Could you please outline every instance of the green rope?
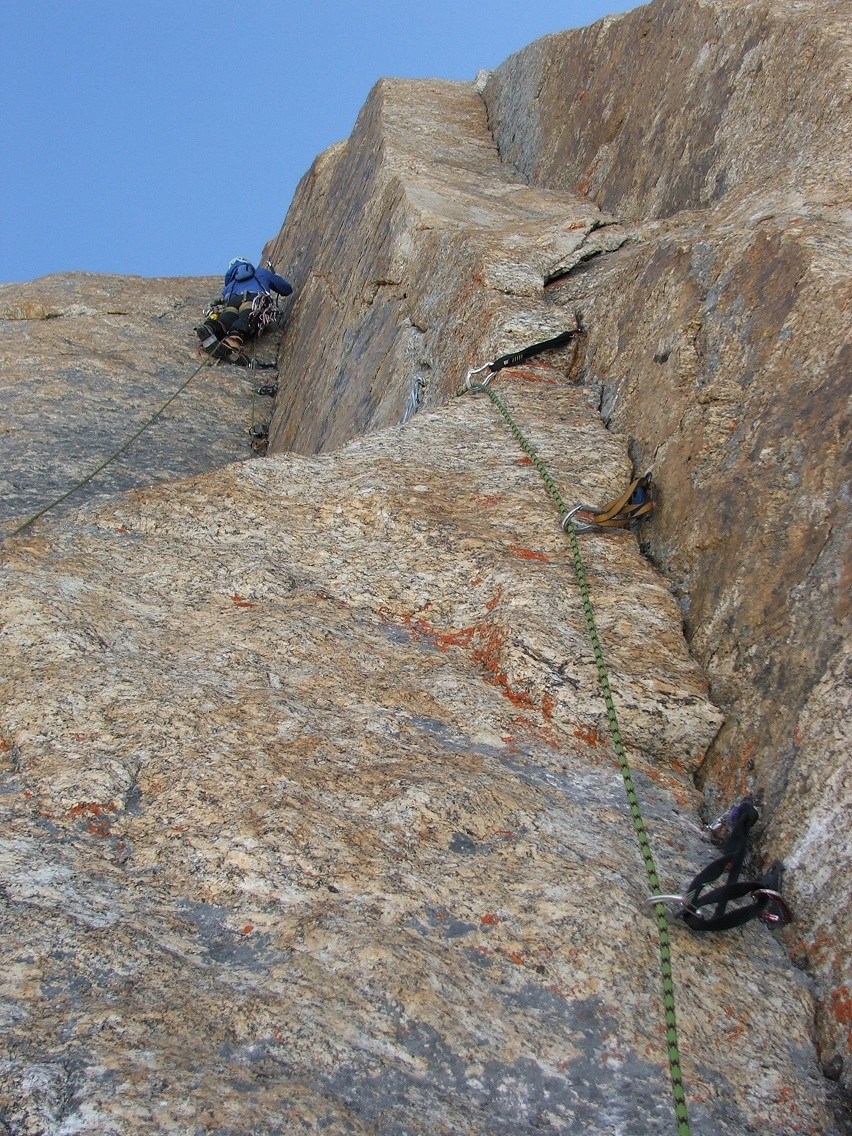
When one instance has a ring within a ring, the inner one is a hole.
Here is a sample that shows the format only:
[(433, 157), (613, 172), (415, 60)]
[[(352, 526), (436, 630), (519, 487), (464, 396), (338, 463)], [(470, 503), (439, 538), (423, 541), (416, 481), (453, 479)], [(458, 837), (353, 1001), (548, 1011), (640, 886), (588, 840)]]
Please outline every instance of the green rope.
[(252, 432), (255, 422), (255, 418), (257, 391), (256, 365), (257, 339), (254, 338), (252, 348), (252, 354), (248, 369), (251, 380), (252, 391), (250, 409), (249, 435), (253, 437)]
[[(620, 730), (602, 647), (597, 629), (577, 535), (570, 521), (565, 527), (571, 548), (581, 596), (584, 614), (595, 658), (611, 736), (622, 776), (635, 832), (652, 894), (661, 894), (661, 888), (647, 832), (641, 813), (631, 771)], [(656, 904), (655, 909), (657, 922), (668, 1062), (679, 1136), (691, 1136), (679, 1053), (669, 932), (667, 914), (663, 904)], [(521, 432), (504, 403), (488, 385), (473, 383), (469, 389), (474, 393), (484, 391), (503, 417), (521, 447), (533, 462), (563, 518), (569, 511), (555, 483), (532, 445)], [(469, 388), (464, 388), (456, 393), (462, 395)]]
[(170, 404), (187, 387), (203, 368), (211, 364), (206, 358), (196, 369), (145, 422), (135, 433), (96, 467), (64, 493), (44, 506), (3, 538), (4, 541), (23, 532), (42, 516), (63, 502), (89, 482), (108, 465), (128, 449), (131, 445), (145, 430), (149, 428)]

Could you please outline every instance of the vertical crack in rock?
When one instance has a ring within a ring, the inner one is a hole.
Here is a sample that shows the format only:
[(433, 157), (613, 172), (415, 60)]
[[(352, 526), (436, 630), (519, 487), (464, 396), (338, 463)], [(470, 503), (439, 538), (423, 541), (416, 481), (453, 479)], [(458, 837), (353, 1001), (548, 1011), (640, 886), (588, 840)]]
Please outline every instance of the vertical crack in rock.
[[(654, 4), (583, 30), (560, 33), (528, 46), (490, 74), (482, 94), (500, 154), (541, 190), (578, 192), (619, 217), (639, 241), (605, 262), (592, 261), (549, 287), (555, 302), (582, 303), (590, 329), (584, 379), (601, 390), (601, 411), (612, 429), (627, 434), (637, 469), (653, 466), (660, 489), (660, 508), (642, 543), (681, 597), (688, 639), (728, 717), (701, 770), (711, 816), (748, 791), (764, 803), (764, 857), (797, 859), (810, 822), (797, 804), (803, 766), (848, 811), (848, 747), (824, 737), (817, 770), (800, 746), (801, 720), (816, 691), (832, 680), (836, 653), (848, 644), (850, 438), (848, 312), (852, 299), (850, 210), (850, 58), (848, 2), (798, 7), (779, 2), (748, 10), (720, 4)], [(845, 996), (852, 983), (852, 932), (832, 885), (810, 859), (787, 876), (793, 905), (804, 914), (785, 939), (792, 952), (804, 950), (821, 988), (818, 1031), (823, 1059), (852, 1089), (852, 1059)], [(842, 839), (836, 840), (828, 877), (846, 880), (852, 864)], [(806, 78), (816, 66), (822, 77), (818, 93)]]

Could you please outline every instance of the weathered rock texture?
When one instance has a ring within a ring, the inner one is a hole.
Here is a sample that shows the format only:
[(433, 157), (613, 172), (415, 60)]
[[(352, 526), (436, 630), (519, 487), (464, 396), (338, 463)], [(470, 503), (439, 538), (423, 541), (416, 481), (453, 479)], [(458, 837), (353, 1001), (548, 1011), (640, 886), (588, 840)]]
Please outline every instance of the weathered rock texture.
[(578, 191), (632, 225), (632, 242), (605, 262), (556, 284), (562, 303), (583, 302), (590, 322), (588, 376), (603, 383), (602, 410), (612, 428), (629, 433), (637, 466), (654, 465), (664, 502), (647, 536), (647, 547), (679, 594), (691, 647), (710, 675), (714, 700), (726, 711), (726, 722), (700, 774), (713, 810), (747, 789), (764, 796), (766, 852), (791, 866), (789, 884), (799, 916), (789, 944), (807, 955), (823, 986), (819, 1033), (826, 1064), (844, 1060), (846, 1084), (852, 1084), (852, 841), (852, 775), (848, 739), (850, 611), (852, 576), (850, 450), (852, 403), (852, 4), (810, 3), (659, 3), (579, 32), (550, 37), (517, 54), (495, 73), (484, 94), (501, 154), (537, 186)]
[[(470, 366), (565, 328), (580, 303), (589, 331), (580, 348), (499, 375), (499, 388), (570, 500), (604, 501), (651, 461), (662, 486), (661, 508), (641, 538), (670, 578), (656, 572), (629, 532), (584, 538), (586, 568), (630, 759), (664, 887), (677, 892), (717, 852), (704, 833), (697, 773), (718, 807), (748, 788), (766, 796), (764, 851), (786, 854), (799, 921), (785, 942), (757, 923), (714, 937), (672, 926), (676, 1000), (693, 1133), (836, 1133), (821, 1062), (848, 1079), (848, 763), (848, 614), (839, 575), (844, 518), (842, 323), (849, 221), (838, 150), (813, 163), (848, 125), (844, 6), (687, 4), (652, 8), (534, 45), (493, 74), (481, 98), (472, 84), (382, 81), (348, 140), (316, 160), (270, 253), (298, 287), (284, 346), (270, 457), (88, 503), (6, 542), (0, 580), (2, 1025), (0, 1123), (16, 1133), (235, 1133), (521, 1134), (541, 1131), (640, 1136), (673, 1131), (656, 932), (565, 538), (537, 473), (484, 397), (446, 401)], [(100, 340), (124, 282), (59, 278), (17, 288), (37, 309), (4, 292), (9, 334), (30, 336), (53, 379), (53, 330), (73, 326), (98, 394), (111, 356), (130, 369), (175, 356), (175, 316), (149, 320), (132, 343)], [(800, 165), (764, 173), (735, 95), (745, 53), (778, 147), (801, 138)], [(770, 97), (780, 50), (823, 75), (825, 128), (800, 122), (816, 112), (777, 92), (797, 121), (788, 124)], [(142, 295), (185, 315), (187, 358), (204, 282), (161, 282)], [(54, 322), (42, 291), (93, 287), (108, 293), (85, 325), (71, 309)], [(596, 67), (624, 112), (624, 145), (598, 130)], [(205, 434), (219, 447), (245, 428), (245, 391)], [(571, 181), (559, 121), (584, 135), (584, 171)], [(81, 447), (100, 446), (101, 419), (80, 415)], [(683, 613), (694, 649), (708, 670), (719, 712), (682, 636)], [(63, 448), (58, 414), (45, 399), (45, 428)], [(605, 147), (606, 181), (582, 180)], [(663, 181), (654, 185), (649, 123)]]
[(789, 946), (820, 977), (820, 1052), (852, 1085), (852, 936), (849, 751), (844, 727), (850, 614), (850, 339), (852, 223), (850, 208), (852, 4), (675, 2), (658, 4), (539, 41), (502, 64), (483, 88), (490, 133), (474, 90), (461, 84), (382, 82), (375, 88), (349, 140), (321, 156), (302, 184), (283, 230), (270, 247), (302, 292), (281, 358), (287, 381), (273, 420), (272, 449), (321, 451), (358, 432), (400, 419), (420, 397), (427, 407), (450, 395), (470, 366), (569, 326), (579, 305), (589, 328), (584, 359), (574, 358), (571, 374), (600, 392), (602, 413), (612, 429), (627, 436), (637, 471), (654, 467), (662, 505), (642, 541), (680, 599), (687, 635), (727, 719), (700, 769), (710, 815), (751, 791), (763, 802), (762, 845), (767, 858), (785, 858), (798, 919)]
[[(222, 284), (217, 278), (149, 279), (76, 273), (43, 278), (29, 283), (0, 285), (0, 532), (6, 532), (61, 495), (125, 442), (199, 365), (192, 328)], [(251, 401), (251, 387), (234, 368), (207, 367), (124, 454), (69, 499), (68, 508), (94, 496), (199, 472), (251, 454), (246, 431), (253, 413), (258, 421), (269, 416), (269, 400)]]
[[(263, 459), (178, 484), (127, 493), (13, 542), (3, 571), (4, 925), (3, 1121), (12, 1132), (195, 1132), (654, 1133), (672, 1131), (654, 920), (622, 785), (606, 739), (604, 705), (563, 538), (535, 471), (496, 430), (490, 403), (468, 399), (325, 456)], [(832, 1131), (811, 1039), (809, 983), (761, 924), (725, 936), (700, 938), (673, 928), (681, 1038), (695, 1133)], [(663, 878), (675, 885), (713, 854), (698, 822), (692, 774), (720, 722), (681, 638), (678, 606), (628, 533), (586, 541), (585, 562), (644, 810)], [(607, 497), (629, 474), (625, 448), (559, 372), (542, 365), (502, 387), (555, 476), (587, 498)]]
[(470, 83), (383, 80), (374, 88), (349, 141), (323, 153), (303, 180), (281, 234), (266, 249), (276, 263), (286, 264), (299, 294), (281, 351), (282, 389), (276, 405), (269, 445), (273, 451), (323, 452), (366, 429), (399, 422), (415, 394), (422, 406), (436, 405), (458, 386), (470, 365), (492, 359), (495, 345), (525, 343), (561, 329), (565, 314), (547, 306), (541, 281), (626, 240), (624, 232), (579, 196), (531, 189), (513, 168), (502, 163), (487, 126), (484, 105)]

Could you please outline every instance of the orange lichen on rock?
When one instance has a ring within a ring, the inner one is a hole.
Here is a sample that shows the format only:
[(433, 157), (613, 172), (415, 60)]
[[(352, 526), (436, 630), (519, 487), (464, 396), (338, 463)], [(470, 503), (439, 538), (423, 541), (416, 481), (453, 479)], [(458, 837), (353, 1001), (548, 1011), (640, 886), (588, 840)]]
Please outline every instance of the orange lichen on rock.
[(68, 815), (74, 817), (82, 817), (86, 816), (97, 817), (101, 817), (111, 812), (117, 812), (116, 807), (114, 803), (104, 804), (97, 802), (80, 802), (68, 809)]
[(829, 1001), (829, 1011), (842, 1026), (848, 1027), (847, 1038), (847, 1044), (852, 1051), (852, 996), (848, 987), (844, 985), (832, 992)]
[(551, 366), (545, 363), (543, 367), (541, 363), (533, 361), (522, 367), (516, 367), (512, 368), (512, 374), (527, 382), (554, 384), (556, 380)]
[(540, 551), (530, 549), (514, 544), (509, 544), (508, 549), (509, 553), (516, 558), (529, 561), (537, 561), (549, 563), (551, 559), (548, 555)]
[(475, 662), (479, 664), (485, 673), (486, 681), (500, 687), (505, 697), (515, 705), (531, 709), (538, 709), (537, 704), (528, 691), (514, 688), (510, 683), (506, 673), (501, 668), (501, 658), (505, 637), (501, 629), (492, 624), (483, 624), (476, 627), (478, 645), (471, 650), (471, 656)]
[[(427, 620), (410, 614), (394, 615), (386, 611), (379, 611), (380, 617), (402, 624), (414, 637), (425, 640), (444, 651), (451, 647), (458, 647), (469, 651), (470, 657), (481, 669), (487, 682), (499, 687), (506, 698), (517, 707), (541, 712), (546, 719), (552, 719), (555, 704), (551, 695), (544, 695), (539, 704), (530, 692), (512, 685), (502, 665), (502, 656), (505, 643), (505, 632), (498, 626), (488, 620), (455, 630), (439, 630)], [(485, 606), (490, 612), (499, 604), (503, 594), (499, 588), (496, 594)], [(549, 744), (557, 744), (548, 738)]]
[(643, 767), (644, 772), (652, 782), (668, 790), (681, 807), (686, 807), (689, 799), (687, 794), (684, 790), (682, 779), (667, 772), (662, 771), (649, 764)]
[(494, 596), (486, 602), (485, 606), (487, 611), (491, 612), (497, 607), (502, 600), (503, 595), (502, 588), (498, 586)]
[(78, 818), (87, 818), (86, 831), (93, 835), (107, 838), (111, 833), (111, 827), (114, 820), (113, 814), (117, 812), (117, 806), (112, 803), (105, 804), (98, 802), (79, 802), (68, 810), (67, 816)]
[(468, 647), (472, 641), (477, 631), (476, 625), (453, 631), (439, 631), (427, 621), (410, 615), (404, 615), (400, 618), (404, 626), (417, 638), (425, 639), (436, 646), (442, 651), (446, 651), (450, 647)]
[(594, 748), (606, 743), (606, 737), (593, 727), (585, 724), (582, 724), (573, 730), (573, 735), (586, 744)]

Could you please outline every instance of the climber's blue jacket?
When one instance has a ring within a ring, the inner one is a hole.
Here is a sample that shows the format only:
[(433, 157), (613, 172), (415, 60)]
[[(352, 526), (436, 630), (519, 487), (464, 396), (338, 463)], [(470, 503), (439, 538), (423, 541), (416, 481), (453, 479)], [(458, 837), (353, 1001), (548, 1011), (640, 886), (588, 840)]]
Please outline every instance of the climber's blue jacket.
[(255, 268), (250, 262), (239, 260), (230, 264), (224, 279), (222, 295), (225, 300), (233, 294), (274, 291), (283, 296), (289, 296), (293, 290), (291, 284), (283, 277), (264, 268)]

